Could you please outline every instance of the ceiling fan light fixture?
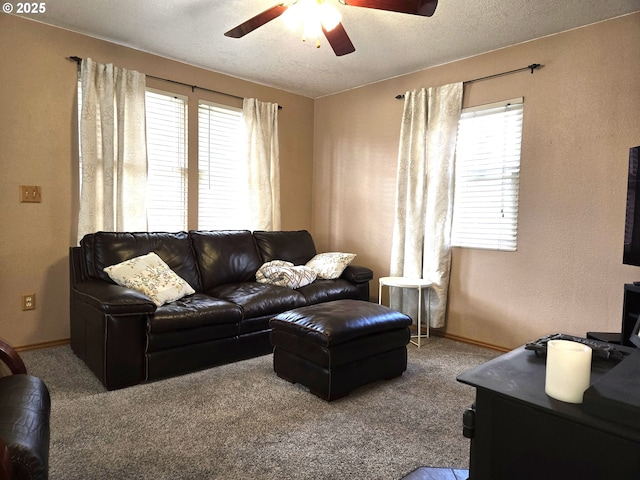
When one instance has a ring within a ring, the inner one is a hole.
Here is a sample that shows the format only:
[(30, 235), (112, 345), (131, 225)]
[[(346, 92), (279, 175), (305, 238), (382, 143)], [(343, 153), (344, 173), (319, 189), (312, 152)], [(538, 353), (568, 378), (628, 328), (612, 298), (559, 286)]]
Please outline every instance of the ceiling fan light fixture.
[(326, 31), (330, 31), (334, 29), (341, 21), (342, 17), (340, 13), (336, 8), (329, 4), (325, 3), (320, 3), (319, 7), (319, 11), (322, 25)]
[(341, 22), (341, 15), (336, 8), (319, 0), (298, 0), (288, 6), (286, 11), (282, 15), (282, 19), (290, 30), (297, 31), (302, 27), (302, 35), (303, 41), (310, 39), (316, 39), (318, 45), (322, 32), (323, 27), (327, 32), (332, 30)]
[(287, 8), (281, 16), (281, 19), (290, 30), (295, 32), (299, 29), (303, 21), (303, 14), (301, 5), (297, 2), (288, 6)]

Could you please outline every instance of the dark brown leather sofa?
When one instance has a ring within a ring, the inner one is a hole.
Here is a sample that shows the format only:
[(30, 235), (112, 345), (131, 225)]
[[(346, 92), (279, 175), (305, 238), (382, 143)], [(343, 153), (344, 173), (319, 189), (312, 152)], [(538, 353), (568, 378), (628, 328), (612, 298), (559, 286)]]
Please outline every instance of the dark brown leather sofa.
[[(274, 315), (302, 306), (340, 299), (369, 300), (369, 282), (373, 275), (369, 268), (349, 265), (338, 279), (316, 281), (297, 290), (256, 282), (255, 274), (265, 261), (284, 260), (299, 265), (304, 264), (317, 253), (312, 236), (306, 230), (296, 231), (195, 231), (172, 233), (133, 233), (99, 232), (85, 236), (78, 247), (70, 247), (70, 321), (71, 347), (106, 387), (110, 390), (262, 355), (272, 352), (269, 321)], [(102, 269), (106, 267), (154, 251), (176, 273), (189, 283), (197, 293), (158, 307), (144, 294), (115, 284)]]

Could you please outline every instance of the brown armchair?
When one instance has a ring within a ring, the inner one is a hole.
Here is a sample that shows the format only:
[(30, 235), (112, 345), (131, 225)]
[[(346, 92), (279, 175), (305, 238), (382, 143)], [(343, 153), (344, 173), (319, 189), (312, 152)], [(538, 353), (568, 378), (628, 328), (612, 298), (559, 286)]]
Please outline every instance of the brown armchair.
[(33, 479), (48, 479), (48, 464), (50, 429), (49, 425), (50, 415), (50, 397), (48, 389), (41, 379), (28, 374), (24, 363), (16, 351), (0, 338), (0, 480)]

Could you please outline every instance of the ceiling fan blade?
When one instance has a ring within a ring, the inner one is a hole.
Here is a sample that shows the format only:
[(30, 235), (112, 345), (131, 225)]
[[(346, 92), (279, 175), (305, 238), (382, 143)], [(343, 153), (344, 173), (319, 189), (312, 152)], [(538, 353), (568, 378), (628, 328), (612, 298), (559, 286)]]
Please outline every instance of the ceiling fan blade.
[(345, 0), (346, 5), (368, 8), (379, 9), (401, 13), (412, 14), (430, 17), (434, 14), (439, 0)]
[(323, 32), (337, 57), (354, 52), (355, 48), (342, 24), (338, 23), (332, 30), (328, 31), (323, 26)]
[(270, 8), (255, 16), (232, 29), (224, 33), (225, 36), (235, 38), (240, 38), (283, 14), (288, 7), (281, 3)]

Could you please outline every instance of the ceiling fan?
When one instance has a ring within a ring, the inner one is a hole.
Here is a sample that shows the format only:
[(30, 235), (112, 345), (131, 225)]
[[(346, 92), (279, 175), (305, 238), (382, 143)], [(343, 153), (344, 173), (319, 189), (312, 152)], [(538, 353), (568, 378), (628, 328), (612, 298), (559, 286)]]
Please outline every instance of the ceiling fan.
[[(336, 9), (320, 0), (293, 0), (280, 3), (264, 11), (226, 32), (225, 37), (240, 38), (256, 29), (281, 16), (293, 26), (303, 24), (303, 40), (310, 38), (316, 38), (318, 48), (320, 31), (324, 34), (336, 55), (341, 56), (354, 52), (355, 48), (341, 23), (341, 16)], [(339, 0), (343, 5), (377, 9), (401, 13), (431, 17), (434, 13), (439, 0)]]

